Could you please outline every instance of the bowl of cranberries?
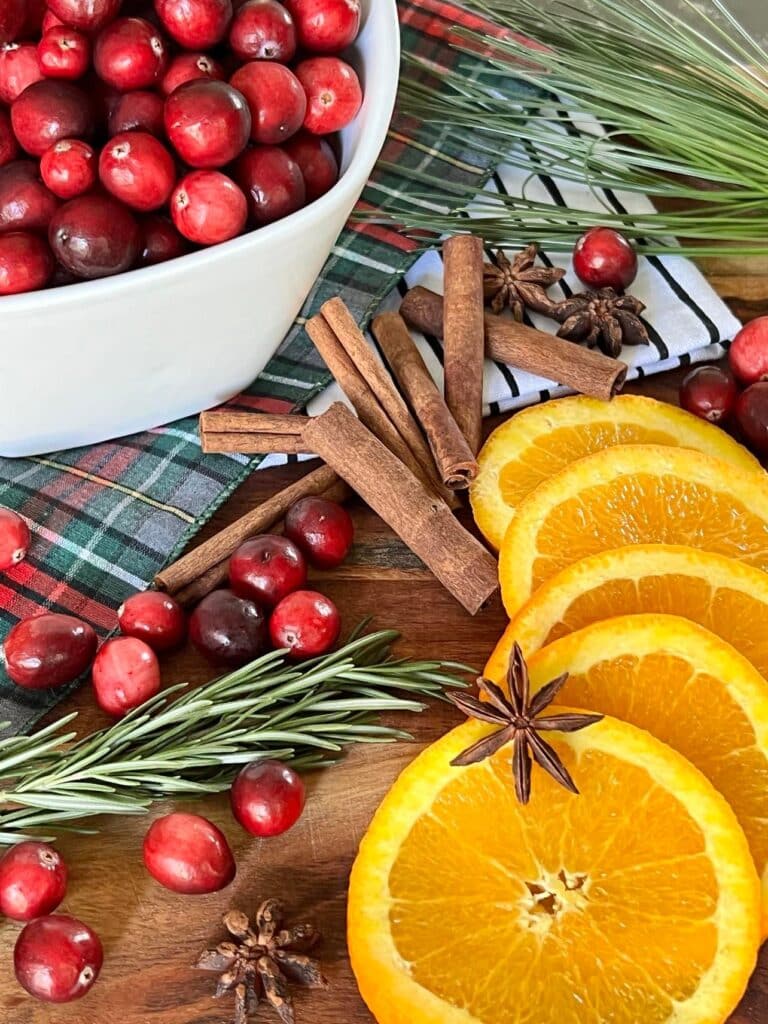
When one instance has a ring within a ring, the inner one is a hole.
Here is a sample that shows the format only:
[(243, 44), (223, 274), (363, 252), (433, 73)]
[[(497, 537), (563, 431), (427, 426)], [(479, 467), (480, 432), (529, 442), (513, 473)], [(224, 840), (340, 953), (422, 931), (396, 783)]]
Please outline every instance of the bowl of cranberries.
[(398, 85), (399, 41), (396, 0), (48, 0), (47, 7), (22, 0), (0, 0), (9, 15), (0, 21), (0, 328), (5, 339), (3, 378), (14, 383), (0, 406), (0, 456), (20, 456), (89, 443), (149, 428), (222, 402), (249, 384), (267, 363), (301, 307), (370, 174), (387, 133)]

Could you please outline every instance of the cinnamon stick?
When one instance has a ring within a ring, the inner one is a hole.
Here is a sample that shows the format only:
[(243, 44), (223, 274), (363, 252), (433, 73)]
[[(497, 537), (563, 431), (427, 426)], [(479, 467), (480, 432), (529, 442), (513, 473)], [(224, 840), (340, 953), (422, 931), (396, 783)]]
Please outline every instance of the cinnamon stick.
[(477, 474), (478, 465), (457, 423), (437, 387), (401, 316), (396, 313), (383, 313), (373, 320), (372, 329), (391, 371), (407, 398), (425, 433), (442, 480), (451, 489), (464, 489)]
[(480, 450), (482, 437), (483, 378), (484, 356), (484, 324), (483, 243), (481, 239), (471, 235), (458, 235), (446, 240), (443, 247), (445, 297), (443, 315), (445, 400), (474, 455)]
[(202, 451), (207, 454), (220, 453), (263, 454), (279, 453), (286, 454), (311, 454), (301, 436), (294, 434), (283, 434), (263, 433), (258, 431), (253, 433), (236, 432), (232, 433), (201, 432), (201, 443)]
[(304, 416), (296, 414), (277, 414), (225, 409), (206, 410), (200, 414), (199, 427), (201, 435), (205, 433), (241, 433), (286, 434), (301, 435), (305, 420)]
[(398, 534), (413, 552), (420, 557), (442, 583), (471, 614), (475, 614), (498, 587), (496, 561), (478, 541), (460, 525), (444, 502), (435, 497), (389, 449), (340, 403), (335, 403), (327, 412), (309, 421), (304, 432), (305, 440)]
[[(609, 401), (624, 385), (628, 368), (626, 364), (603, 354), (508, 319), (485, 314), (485, 354), (490, 358), (566, 386), (579, 393)], [(399, 310), (406, 322), (415, 329), (438, 338), (442, 336), (443, 314), (443, 298), (431, 290), (418, 286), (408, 292)]]

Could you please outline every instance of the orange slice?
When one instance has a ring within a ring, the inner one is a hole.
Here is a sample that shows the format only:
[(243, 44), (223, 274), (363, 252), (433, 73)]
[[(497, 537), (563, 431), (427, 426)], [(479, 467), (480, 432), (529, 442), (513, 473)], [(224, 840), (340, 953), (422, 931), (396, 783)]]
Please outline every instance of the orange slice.
[(768, 569), (768, 475), (752, 472), (692, 450), (658, 446), (616, 446), (573, 463), (542, 484), (522, 502), (505, 535), (500, 554), (500, 579), (504, 604), (511, 619), (535, 590), (565, 567), (595, 553), (632, 544), (662, 543), (681, 544), (725, 555), (762, 569)]
[(676, 407), (650, 398), (626, 395), (607, 402), (581, 396), (566, 398), (541, 404), (516, 415), (491, 433), (479, 456), (479, 473), (471, 488), (470, 497), (475, 520), (488, 541), (496, 548), (500, 547), (507, 527), (521, 501), (538, 485), (577, 459), (619, 444), (654, 444), (694, 449), (720, 458), (746, 469), (760, 470), (758, 460), (720, 429)]
[(451, 759), (495, 728), (472, 720), (429, 747), (405, 770), (382, 803), (363, 841), (351, 875), (348, 916), (348, 948), (360, 991), (379, 1024), (695, 1024), (721, 1024), (737, 1004), (755, 964), (759, 935), (759, 886), (744, 836), (729, 806), (703, 775), (679, 754), (637, 727), (608, 718), (578, 733), (547, 735), (581, 789), (580, 797), (567, 792), (540, 770), (534, 770), (532, 799), (524, 808), (514, 798), (510, 745), (480, 764), (453, 769)]

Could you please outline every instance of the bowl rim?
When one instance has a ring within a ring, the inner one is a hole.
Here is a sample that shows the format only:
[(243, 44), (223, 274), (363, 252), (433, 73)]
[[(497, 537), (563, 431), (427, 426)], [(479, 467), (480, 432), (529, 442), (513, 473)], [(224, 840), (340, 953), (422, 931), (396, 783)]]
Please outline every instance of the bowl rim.
[(367, 86), (366, 99), (369, 103), (366, 129), (361, 135), (347, 168), (333, 187), (326, 193), (305, 207), (271, 224), (247, 232), (233, 239), (157, 264), (98, 279), (79, 281), (75, 284), (32, 291), (15, 295), (0, 296), (0, 315), (39, 312), (52, 312), (66, 304), (109, 296), (115, 298), (144, 287), (148, 274), (156, 281), (167, 280), (194, 269), (203, 269), (233, 253), (245, 251), (250, 247), (278, 244), (293, 231), (298, 221), (302, 221), (305, 229), (310, 231), (330, 213), (357, 196), (366, 183), (360, 180), (364, 170), (374, 165), (385, 141), (393, 113), (399, 80), (400, 52), (400, 36), (397, 0), (368, 0), (368, 18), (373, 8), (386, 9), (382, 18), (387, 35), (380, 45), (383, 52), (392, 54), (388, 63), (392, 73), (383, 80)]

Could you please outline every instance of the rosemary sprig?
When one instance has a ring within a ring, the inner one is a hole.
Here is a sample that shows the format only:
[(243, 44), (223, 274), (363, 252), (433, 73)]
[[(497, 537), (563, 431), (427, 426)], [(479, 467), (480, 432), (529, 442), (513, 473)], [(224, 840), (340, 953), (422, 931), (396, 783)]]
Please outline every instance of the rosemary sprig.
[(50, 829), (74, 829), (65, 823), (103, 814), (143, 814), (154, 800), (216, 792), (227, 788), (240, 766), (262, 756), (289, 760), (301, 770), (333, 764), (343, 747), (354, 742), (379, 743), (411, 738), (404, 731), (377, 723), (379, 713), (393, 711), (421, 712), (426, 706), (419, 698), (442, 696), (444, 688), (464, 685), (458, 675), (472, 670), (452, 662), (418, 661), (391, 658), (390, 648), (399, 635), (393, 631), (381, 631), (355, 638), (335, 653), (298, 665), (287, 663), (282, 652), (270, 652), (247, 666), (193, 690), (183, 685), (165, 690), (115, 724), (80, 739), (69, 728), (78, 716), (74, 713), (32, 735), (0, 739), (0, 802), (9, 808), (0, 812), (0, 845), (15, 843), (26, 837), (50, 838)]

